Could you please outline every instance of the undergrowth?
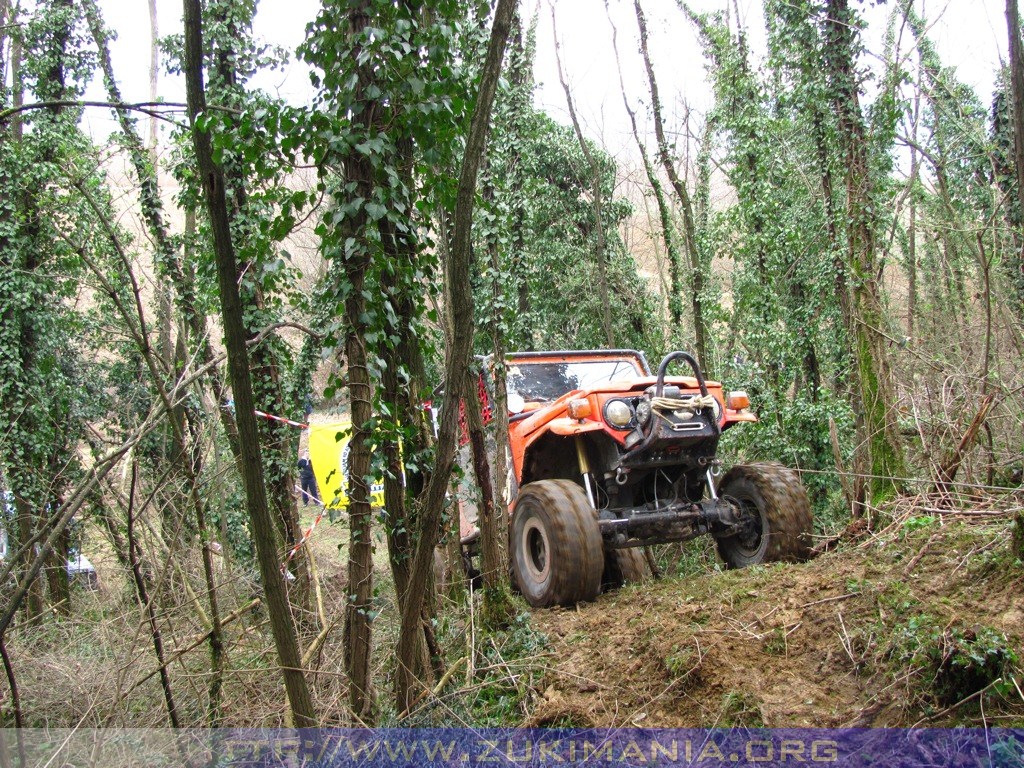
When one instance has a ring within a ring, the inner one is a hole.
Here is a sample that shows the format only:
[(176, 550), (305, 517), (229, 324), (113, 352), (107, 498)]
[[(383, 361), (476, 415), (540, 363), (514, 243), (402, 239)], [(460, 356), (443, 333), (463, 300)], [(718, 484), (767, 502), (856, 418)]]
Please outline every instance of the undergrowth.
[(1009, 696), (1015, 691), (1011, 677), (1020, 658), (1005, 634), (985, 626), (965, 626), (948, 623), (928, 614), (913, 615), (895, 628), (887, 655), (899, 670), (910, 670), (917, 685), (911, 685), (911, 692), (927, 710), (928, 706), (949, 707), (990, 688), (997, 694)]
[(431, 697), (401, 721), (391, 719), (381, 724), (408, 727), (459, 726), (496, 727), (521, 723), (528, 715), (533, 693), (545, 674), (544, 659), (548, 639), (532, 625), (529, 613), (522, 608), (505, 629), (490, 631), (477, 638), (472, 668), (467, 669), (466, 645), (464, 637), (460, 635), (459, 618), (445, 620), (444, 633), (447, 641), (460, 650), (446, 661), (451, 665), (460, 663), (459, 672), (437, 696)]

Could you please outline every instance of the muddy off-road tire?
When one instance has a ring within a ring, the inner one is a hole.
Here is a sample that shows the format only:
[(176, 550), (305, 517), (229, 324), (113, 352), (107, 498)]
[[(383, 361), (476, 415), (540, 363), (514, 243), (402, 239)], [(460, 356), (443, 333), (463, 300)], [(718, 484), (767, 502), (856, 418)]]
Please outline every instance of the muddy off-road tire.
[(642, 583), (654, 579), (642, 547), (622, 549), (610, 549), (605, 552), (605, 565), (602, 580), (602, 586), (606, 589), (616, 589), (626, 584)]
[(533, 607), (546, 607), (559, 604), (566, 605), (594, 599), (600, 591), (604, 559), (601, 535), (592, 509), (582, 488), (568, 480), (542, 480), (524, 486), (519, 493), (512, 519), (512, 565), (516, 581), (523, 596)]
[(809, 558), (813, 523), (809, 500), (797, 473), (779, 464), (765, 463), (735, 466), (727, 472), (718, 487), (718, 496), (733, 499), (749, 517), (748, 530), (743, 534), (717, 539), (719, 553), (729, 567), (740, 568), (764, 562), (784, 561), (799, 562)]

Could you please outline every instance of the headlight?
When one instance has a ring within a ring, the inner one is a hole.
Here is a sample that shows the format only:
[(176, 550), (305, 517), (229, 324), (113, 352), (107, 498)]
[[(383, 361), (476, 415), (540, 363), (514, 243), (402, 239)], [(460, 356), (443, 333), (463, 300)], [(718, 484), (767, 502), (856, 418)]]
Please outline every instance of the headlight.
[(604, 406), (604, 418), (608, 424), (617, 429), (627, 429), (632, 422), (634, 417), (634, 413), (633, 409), (627, 402), (620, 400), (611, 400)]

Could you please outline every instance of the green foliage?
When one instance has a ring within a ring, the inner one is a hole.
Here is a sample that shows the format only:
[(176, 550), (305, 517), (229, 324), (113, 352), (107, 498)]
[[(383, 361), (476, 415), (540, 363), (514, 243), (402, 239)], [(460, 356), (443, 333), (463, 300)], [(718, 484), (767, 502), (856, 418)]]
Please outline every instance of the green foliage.
[(889, 651), (890, 658), (901, 665), (920, 670), (925, 688), (939, 706), (950, 706), (992, 685), (997, 688), (1001, 682), (1005, 682), (1004, 690), (996, 692), (1009, 693), (1014, 691), (1009, 676), (1020, 659), (1006, 635), (988, 627), (967, 627), (946, 625), (926, 615), (913, 615), (893, 633)]
[(908, 518), (903, 525), (904, 534), (908, 534), (915, 531), (931, 527), (938, 523), (938, 517), (927, 515), (921, 515)]
[[(432, 727), (451, 723), (453, 718), (482, 727), (501, 727), (522, 721), (524, 711), (545, 673), (544, 654), (548, 643), (547, 638), (533, 627), (528, 611), (520, 611), (505, 630), (491, 632), (488, 643), (478, 646), (476, 663), (477, 675), (476, 684), (467, 687), (455, 695), (449, 693), (401, 721), (402, 727)], [(450, 665), (465, 651), (465, 627), (460, 619), (455, 623), (444, 623), (438, 630), (438, 639), (442, 648), (452, 648), (455, 658), (447, 658)]]
[[(74, 186), (79, 183), (94, 189), (101, 184), (89, 144), (77, 127), (79, 110), (54, 108), (22, 116), (20, 138), (6, 125), (0, 127), (0, 311), (0, 415), (7, 427), (0, 442), (0, 470), (15, 495), (36, 515), (58, 501), (80, 472), (77, 444), (85, 420), (103, 408), (102, 382), (95, 379), (93, 365), (81, 342), (87, 322), (74, 308), (83, 272), (81, 253), (96, 246), (101, 237), (92, 210)], [(20, 36), (26, 53), (22, 81), (30, 99), (74, 99), (82, 93), (94, 59), (82, 43), (82, 17), (72, 3), (40, 2), (22, 25), (9, 26), (10, 34)]]
[(769, 61), (764, 75), (752, 69), (744, 39), (733, 39), (723, 16), (693, 16), (712, 66), (716, 105), (710, 120), (726, 151), (723, 167), (737, 196), (736, 205), (710, 216), (708, 236), (712, 249), (736, 263), (730, 288), (733, 303), (722, 351), (721, 377), (731, 387), (747, 389), (762, 421), (730, 433), (726, 446), (744, 460), (774, 459), (811, 472), (803, 478), (819, 511), (827, 510), (838, 487), (836, 477), (819, 473), (834, 466), (829, 443), (829, 419), (835, 420), (843, 443), (848, 444), (853, 427), (846, 382), (845, 334), (836, 287), (841, 261), (836, 257), (838, 244), (830, 239), (830, 209), (821, 196), (820, 148), (832, 146), (830, 122), (821, 107), (824, 86), (806, 60), (818, 39), (806, 16), (787, 4), (768, 3)]
[[(493, 211), (481, 214), (490, 217), (507, 270), (500, 277), (504, 282), (505, 342), (508, 349), (561, 348), (598, 348), (607, 344), (601, 321), (602, 311), (595, 254), (597, 233), (594, 221), (591, 169), (573, 131), (518, 100), (514, 90), (503, 94), (492, 139), (488, 173), (496, 190)], [(601, 170), (602, 211), (609, 296), (612, 300), (613, 333), (622, 345), (644, 349), (659, 344), (661, 330), (651, 324), (658, 314), (653, 293), (626, 249), (618, 231), (632, 213), (630, 202), (615, 196), (616, 164), (609, 154), (591, 142), (589, 150)], [(488, 307), (492, 304), (490, 278), (479, 282), (476, 292), (478, 306)]]

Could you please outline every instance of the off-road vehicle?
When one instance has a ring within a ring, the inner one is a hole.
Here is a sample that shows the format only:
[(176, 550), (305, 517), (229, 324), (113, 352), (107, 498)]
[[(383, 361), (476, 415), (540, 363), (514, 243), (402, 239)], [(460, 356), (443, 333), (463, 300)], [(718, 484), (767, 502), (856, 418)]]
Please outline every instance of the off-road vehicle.
[[(772, 560), (797, 561), (808, 557), (812, 518), (807, 496), (796, 473), (777, 464), (737, 465), (721, 476), (717, 448), (722, 432), (739, 423), (756, 421), (745, 392), (724, 393), (720, 383), (705, 380), (695, 357), (679, 350), (666, 356), (653, 376), (642, 353), (632, 350), (519, 352), (506, 357), (510, 455), (510, 557), (514, 581), (531, 606), (548, 606), (594, 599), (605, 585), (641, 580), (651, 573), (642, 547), (711, 534), (726, 565), (737, 568)], [(672, 363), (686, 363), (690, 376), (668, 376)], [(463, 520), (463, 543), (476, 539), (473, 522)]]

